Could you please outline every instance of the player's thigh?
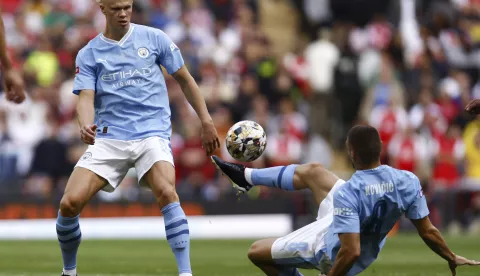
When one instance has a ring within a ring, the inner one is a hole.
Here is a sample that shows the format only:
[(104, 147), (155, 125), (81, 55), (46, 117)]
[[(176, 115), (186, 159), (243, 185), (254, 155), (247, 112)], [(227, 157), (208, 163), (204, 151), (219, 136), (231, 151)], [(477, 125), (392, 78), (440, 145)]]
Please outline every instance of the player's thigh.
[(147, 185), (152, 191), (161, 208), (171, 203), (179, 200), (178, 196), (175, 190), (175, 170), (172, 164), (166, 161), (156, 161), (153, 165), (144, 175), (141, 180), (142, 185)]
[(275, 240), (271, 247), (271, 254), (273, 262), (278, 265), (300, 268), (314, 269), (318, 269), (322, 271), (322, 263), (324, 259), (325, 245), (324, 238), (333, 219), (333, 215), (329, 216), (313, 222), (285, 236)]
[(306, 164), (300, 165), (295, 169), (294, 180), (294, 185), (295, 189), (310, 189), (312, 192), (316, 202), (319, 206), (322, 201), (328, 194), (335, 184), (339, 179), (339, 177), (318, 163), (310, 163)]
[(63, 216), (75, 216), (81, 211), (86, 204), (96, 193), (107, 185), (107, 181), (90, 170), (80, 167), (76, 167), (73, 171), (67, 183), (60, 205), (60, 209)]
[(171, 149), (170, 142), (159, 137), (151, 137), (138, 142), (138, 148), (139, 150), (135, 152), (136, 157), (135, 166), (140, 186), (145, 186), (150, 188), (154, 194), (161, 208), (169, 203), (178, 201), (178, 197), (175, 190), (175, 171)]

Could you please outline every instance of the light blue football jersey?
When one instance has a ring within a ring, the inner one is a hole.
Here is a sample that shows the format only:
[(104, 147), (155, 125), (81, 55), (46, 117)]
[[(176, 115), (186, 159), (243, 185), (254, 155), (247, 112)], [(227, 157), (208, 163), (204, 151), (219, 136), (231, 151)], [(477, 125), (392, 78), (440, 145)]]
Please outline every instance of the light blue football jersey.
[(412, 173), (395, 169), (386, 165), (370, 170), (357, 171), (347, 182), (334, 193), (334, 218), (325, 239), (327, 254), (334, 262), (341, 245), (338, 237), (338, 233), (360, 233), (361, 247), (361, 254), (347, 275), (357, 275), (374, 262), (385, 243), (386, 237), (397, 221), (404, 213), (408, 219), (420, 219), (428, 216), (429, 212), (425, 198), (418, 178)]
[(76, 75), (74, 83), (74, 93), (78, 95), (82, 89), (96, 90), (94, 106), (95, 110), (95, 122), (98, 126), (97, 137), (121, 140), (133, 140), (156, 136), (166, 139), (170, 139), (171, 133), (171, 113), (165, 80), (160, 65), (164, 67), (169, 74), (173, 74), (183, 66), (184, 62), (179, 49), (165, 33), (160, 30), (132, 23), (128, 32), (120, 41), (111, 40), (100, 34), (89, 42), (78, 54), (76, 60)]

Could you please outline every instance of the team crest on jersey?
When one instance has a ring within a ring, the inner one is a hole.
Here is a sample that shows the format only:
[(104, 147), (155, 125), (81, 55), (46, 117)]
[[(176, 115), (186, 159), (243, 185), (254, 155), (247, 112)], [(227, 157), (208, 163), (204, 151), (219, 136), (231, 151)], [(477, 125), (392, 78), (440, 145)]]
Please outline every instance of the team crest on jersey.
[(143, 47), (138, 50), (138, 55), (143, 58), (147, 58), (149, 55), (149, 50), (147, 48)]

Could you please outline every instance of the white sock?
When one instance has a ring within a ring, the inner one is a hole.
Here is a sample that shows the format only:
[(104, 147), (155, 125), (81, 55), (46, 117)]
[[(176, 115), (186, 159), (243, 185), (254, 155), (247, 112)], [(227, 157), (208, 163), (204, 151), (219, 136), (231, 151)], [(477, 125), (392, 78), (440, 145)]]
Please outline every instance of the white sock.
[(182, 273), (178, 276), (192, 276), (192, 274), (190, 273)]
[(71, 276), (76, 276), (77, 274), (76, 268), (69, 270), (67, 270), (63, 269), (63, 274)]
[(249, 184), (253, 185), (252, 180), (252, 169), (250, 168), (245, 168), (244, 175), (246, 180)]

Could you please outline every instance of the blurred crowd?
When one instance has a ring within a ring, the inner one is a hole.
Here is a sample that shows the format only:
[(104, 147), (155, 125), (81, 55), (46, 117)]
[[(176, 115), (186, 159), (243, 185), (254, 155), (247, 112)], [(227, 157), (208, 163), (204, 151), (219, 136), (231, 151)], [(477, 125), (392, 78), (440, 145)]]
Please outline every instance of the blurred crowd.
[[(159, 28), (168, 34), (181, 50), (187, 66), (199, 85), (223, 143), (226, 132), (235, 122), (246, 119), (258, 122), (266, 129), (268, 142), (266, 153), (251, 165), (257, 167), (284, 165), (292, 163), (319, 162), (332, 170), (343, 171), (346, 166), (338, 168), (337, 156), (347, 164), (344, 145), (346, 134), (351, 126), (358, 123), (368, 123), (378, 128), (384, 144), (382, 161), (398, 168), (413, 171), (420, 177), (429, 196), (433, 217), (437, 224), (447, 226), (456, 221), (465, 224), (472, 221), (480, 208), (480, 197), (475, 193), (480, 187), (480, 121), (464, 113), (463, 108), (470, 99), (480, 97), (480, 1), (474, 0), (247, 0), (134, 0), (133, 22)], [(94, 0), (2, 0), (0, 6), (5, 23), (9, 50), (16, 67), (23, 72), (27, 85), (28, 101), (18, 106), (0, 99), (0, 194), (16, 192), (24, 196), (43, 199), (60, 196), (73, 167), (86, 148), (80, 141), (75, 116), (76, 96), (72, 94), (76, 52), (104, 29), (105, 20)], [(199, 122), (175, 81), (167, 76), (173, 123), (172, 144), (176, 166), (178, 192), (184, 200), (215, 200), (232, 193), (231, 185), (216, 172), (201, 147)], [(137, 188), (135, 174), (131, 171), (116, 193), (98, 195), (104, 200), (136, 200), (145, 192)], [(264, 189), (252, 193), (251, 197), (270, 197), (275, 191)], [(231, 160), (223, 144), (219, 156)]]

